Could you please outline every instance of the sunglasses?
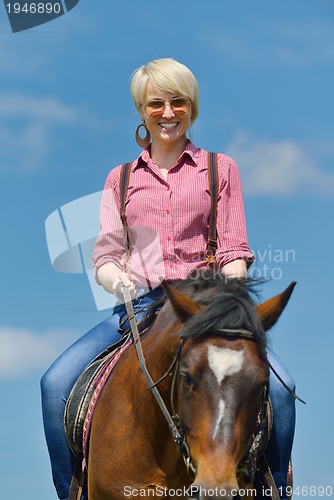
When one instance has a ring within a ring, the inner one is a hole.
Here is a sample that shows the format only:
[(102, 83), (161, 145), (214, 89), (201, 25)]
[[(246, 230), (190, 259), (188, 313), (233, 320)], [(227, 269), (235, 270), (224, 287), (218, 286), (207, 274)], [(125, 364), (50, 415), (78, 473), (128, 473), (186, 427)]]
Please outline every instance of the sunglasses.
[(148, 117), (153, 118), (160, 116), (164, 111), (168, 104), (172, 110), (174, 114), (185, 114), (189, 111), (191, 104), (191, 100), (185, 97), (177, 97), (166, 101), (158, 99), (150, 101), (144, 104), (144, 108), (145, 112)]

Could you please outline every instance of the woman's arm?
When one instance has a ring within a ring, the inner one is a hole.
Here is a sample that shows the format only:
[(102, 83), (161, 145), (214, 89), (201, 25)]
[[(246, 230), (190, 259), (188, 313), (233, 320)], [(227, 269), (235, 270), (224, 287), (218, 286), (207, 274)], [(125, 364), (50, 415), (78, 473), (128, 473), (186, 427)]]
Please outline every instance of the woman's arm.
[[(103, 286), (106, 291), (115, 294), (117, 284), (121, 282), (131, 291), (133, 298), (135, 294), (135, 287), (127, 273), (123, 271), (123, 263), (125, 255), (125, 251), (123, 237), (123, 228), (120, 216), (120, 210), (119, 193), (116, 188), (119, 184), (119, 168), (115, 171), (112, 171), (107, 178), (102, 196), (100, 208), (100, 232), (96, 241), (93, 253), (93, 265), (95, 269), (95, 278), (98, 284)], [(121, 297), (116, 298), (121, 299)]]
[(227, 276), (245, 277), (248, 269), (254, 259), (248, 245), (248, 241), (242, 189), (239, 172), (236, 163), (232, 159), (225, 155), (219, 155), (218, 160), (218, 165), (220, 184), (217, 215), (217, 226), (218, 246), (216, 254), (217, 261), (217, 265)]

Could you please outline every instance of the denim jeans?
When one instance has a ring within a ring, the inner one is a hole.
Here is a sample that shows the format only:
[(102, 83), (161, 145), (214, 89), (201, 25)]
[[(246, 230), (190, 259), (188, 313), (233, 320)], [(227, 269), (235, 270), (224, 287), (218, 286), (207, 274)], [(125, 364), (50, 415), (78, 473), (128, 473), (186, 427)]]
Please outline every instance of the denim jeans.
[[(295, 427), (295, 399), (287, 390), (278, 379), (274, 373), (270, 369), (270, 388), (269, 392), (271, 400), (274, 416), (272, 434), (265, 453), (275, 481), (281, 495), (282, 500), (287, 500), (286, 492), (288, 468), (291, 456)], [(267, 356), (269, 361), (273, 368), (292, 391), (295, 392), (295, 384), (291, 376), (274, 352), (267, 346)]]
[[(126, 317), (125, 305), (119, 305), (115, 307), (112, 315), (100, 323), (80, 338), (63, 353), (52, 365), (43, 376), (41, 382), (43, 420), (46, 440), (51, 462), (52, 475), (59, 499), (67, 500), (70, 486), (75, 459), (68, 445), (64, 429), (64, 413), (66, 401), (75, 382), (84, 369), (100, 352), (119, 340), (120, 336), (118, 332), (119, 324)], [(277, 485), (284, 489), (286, 485), (287, 470), (293, 441), (295, 417), (294, 400), (275, 376), (271, 374), (270, 381), (270, 391), (274, 413), (274, 427), (272, 435), (267, 451), (267, 457)], [(134, 311), (144, 307), (145, 309), (137, 315), (137, 321), (143, 316), (151, 303), (161, 296), (163, 290), (157, 289), (133, 301)], [(268, 357), (274, 368), (289, 386), (294, 390), (294, 383), (275, 354), (268, 347)]]

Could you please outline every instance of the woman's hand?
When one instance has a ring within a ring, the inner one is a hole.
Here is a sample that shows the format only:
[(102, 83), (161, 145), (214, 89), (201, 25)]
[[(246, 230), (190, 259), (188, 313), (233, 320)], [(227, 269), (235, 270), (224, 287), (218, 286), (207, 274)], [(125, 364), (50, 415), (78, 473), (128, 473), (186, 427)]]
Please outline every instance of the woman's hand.
[(247, 265), (244, 259), (237, 259), (233, 261), (228, 263), (224, 266), (221, 269), (224, 275), (228, 278), (233, 278), (242, 279), (246, 278), (247, 274)]
[(119, 301), (124, 301), (123, 297), (116, 293), (116, 287), (120, 282), (129, 289), (132, 298), (135, 298), (135, 294), (136, 292), (134, 283), (130, 280), (127, 274), (123, 270), (119, 268), (112, 262), (108, 262), (99, 268), (97, 275), (99, 281), (106, 291), (114, 294)]

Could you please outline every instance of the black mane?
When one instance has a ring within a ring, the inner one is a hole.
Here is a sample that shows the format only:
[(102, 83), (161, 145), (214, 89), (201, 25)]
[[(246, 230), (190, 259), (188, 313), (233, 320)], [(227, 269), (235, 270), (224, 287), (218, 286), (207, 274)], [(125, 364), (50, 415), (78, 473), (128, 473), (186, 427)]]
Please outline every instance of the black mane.
[(256, 288), (260, 282), (252, 279), (227, 279), (223, 274), (216, 271), (206, 270), (200, 273), (192, 274), (186, 279), (177, 283), (176, 288), (183, 292), (195, 301), (206, 306), (204, 310), (194, 316), (187, 321), (184, 326), (181, 334), (182, 338), (197, 337), (208, 334), (213, 334), (217, 335), (223, 329), (245, 329), (250, 331), (254, 334), (254, 338), (259, 348), (260, 352), (264, 354), (266, 343), (266, 337), (260, 320), (255, 311), (256, 304), (251, 296), (256, 296), (257, 292)]

